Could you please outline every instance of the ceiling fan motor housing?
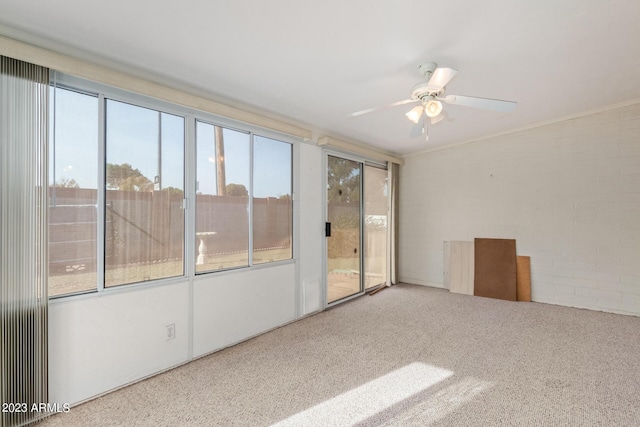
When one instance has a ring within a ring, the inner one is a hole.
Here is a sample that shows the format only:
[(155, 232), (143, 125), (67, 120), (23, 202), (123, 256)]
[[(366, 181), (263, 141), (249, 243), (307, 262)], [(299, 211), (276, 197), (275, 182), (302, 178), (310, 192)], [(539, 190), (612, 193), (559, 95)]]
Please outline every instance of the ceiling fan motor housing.
[(432, 93), (428, 88), (428, 82), (422, 82), (415, 85), (412, 89), (410, 95), (412, 99), (427, 101), (431, 98), (435, 99), (438, 93)]
[(434, 98), (440, 94), (432, 91), (428, 88), (431, 77), (433, 73), (437, 68), (437, 64), (432, 62), (427, 62), (419, 65), (418, 69), (421, 74), (425, 77), (426, 81), (418, 83), (412, 88), (410, 96), (411, 96), (411, 99), (421, 100), (424, 102), (430, 100), (427, 98), (436, 99)]
[(432, 62), (427, 62), (429, 63), (424, 63), (420, 65), (419, 65), (418, 69), (421, 74), (428, 80), (437, 67), (437, 64)]

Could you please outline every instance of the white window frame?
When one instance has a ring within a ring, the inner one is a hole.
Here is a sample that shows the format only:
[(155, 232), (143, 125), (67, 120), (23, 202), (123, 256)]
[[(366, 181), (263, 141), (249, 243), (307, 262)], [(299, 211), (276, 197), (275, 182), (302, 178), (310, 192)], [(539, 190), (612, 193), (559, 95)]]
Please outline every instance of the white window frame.
[[(96, 96), (98, 100), (98, 142), (97, 223), (97, 251), (96, 255), (97, 281), (95, 289), (53, 296), (49, 300), (76, 298), (103, 292), (114, 293), (136, 288), (162, 285), (209, 274), (218, 274), (229, 270), (258, 269), (286, 264), (295, 263), (298, 257), (297, 230), (299, 222), (299, 208), (296, 195), (298, 188), (298, 169), (296, 159), (298, 155), (298, 145), (304, 139), (254, 125), (196, 110), (103, 84), (61, 73), (52, 71), (51, 86)], [(105, 213), (106, 133), (105, 113), (106, 99), (109, 99), (182, 117), (185, 123), (184, 146), (184, 226), (183, 271), (182, 275), (109, 287), (105, 287)], [(196, 193), (196, 135), (195, 128), (197, 120), (250, 134), (249, 229), (249, 266), (195, 273), (196, 251), (191, 249), (195, 247)], [(253, 155), (254, 135), (270, 138), (291, 145), (291, 181), (292, 213), (291, 236), (291, 258), (272, 262), (253, 264)]]

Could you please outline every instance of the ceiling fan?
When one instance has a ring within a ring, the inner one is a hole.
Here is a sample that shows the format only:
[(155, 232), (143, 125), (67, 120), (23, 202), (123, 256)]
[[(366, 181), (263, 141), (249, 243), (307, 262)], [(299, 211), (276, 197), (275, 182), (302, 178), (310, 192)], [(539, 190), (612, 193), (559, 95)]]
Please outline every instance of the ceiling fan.
[(456, 69), (443, 67), (439, 68), (436, 63), (422, 63), (418, 68), (420, 73), (425, 77), (426, 81), (420, 82), (412, 88), (409, 99), (399, 101), (383, 107), (372, 108), (359, 111), (350, 114), (351, 118), (386, 108), (419, 102), (419, 104), (406, 113), (407, 118), (418, 126), (419, 132), (413, 131), (411, 136), (416, 136), (425, 133), (428, 140), (428, 130), (425, 123), (428, 118), (432, 126), (446, 118), (446, 114), (443, 110), (442, 102), (447, 104), (458, 105), (501, 112), (514, 112), (518, 106), (516, 102), (485, 98), (457, 95), (444, 95), (445, 87), (457, 73)]

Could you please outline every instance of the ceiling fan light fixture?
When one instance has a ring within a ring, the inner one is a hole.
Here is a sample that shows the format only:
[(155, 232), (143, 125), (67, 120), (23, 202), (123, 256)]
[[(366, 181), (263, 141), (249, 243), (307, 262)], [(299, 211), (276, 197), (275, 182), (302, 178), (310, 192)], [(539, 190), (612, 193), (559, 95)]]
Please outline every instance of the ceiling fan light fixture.
[(442, 111), (442, 105), (439, 101), (435, 100), (431, 99), (433, 100), (429, 100), (426, 104), (426, 115), (431, 118), (437, 117)]
[(434, 125), (438, 123), (444, 119), (446, 114), (442, 113), (434, 117), (431, 117), (430, 120), (431, 124)]
[(419, 121), (421, 116), (424, 111), (425, 107), (423, 105), (420, 105), (413, 107), (410, 111), (406, 113), (407, 118), (416, 125)]

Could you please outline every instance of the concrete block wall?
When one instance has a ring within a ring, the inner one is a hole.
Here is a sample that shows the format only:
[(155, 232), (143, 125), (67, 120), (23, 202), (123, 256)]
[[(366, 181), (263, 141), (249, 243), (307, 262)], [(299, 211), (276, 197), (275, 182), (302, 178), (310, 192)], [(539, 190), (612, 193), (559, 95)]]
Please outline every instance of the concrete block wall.
[(436, 286), (443, 285), (443, 242), (451, 240), (471, 240), (476, 237), (516, 238), (517, 254), (531, 256), (532, 297), (534, 301), (620, 313), (640, 315), (640, 103), (458, 146), (410, 156), (400, 171), (399, 279), (404, 282)]

